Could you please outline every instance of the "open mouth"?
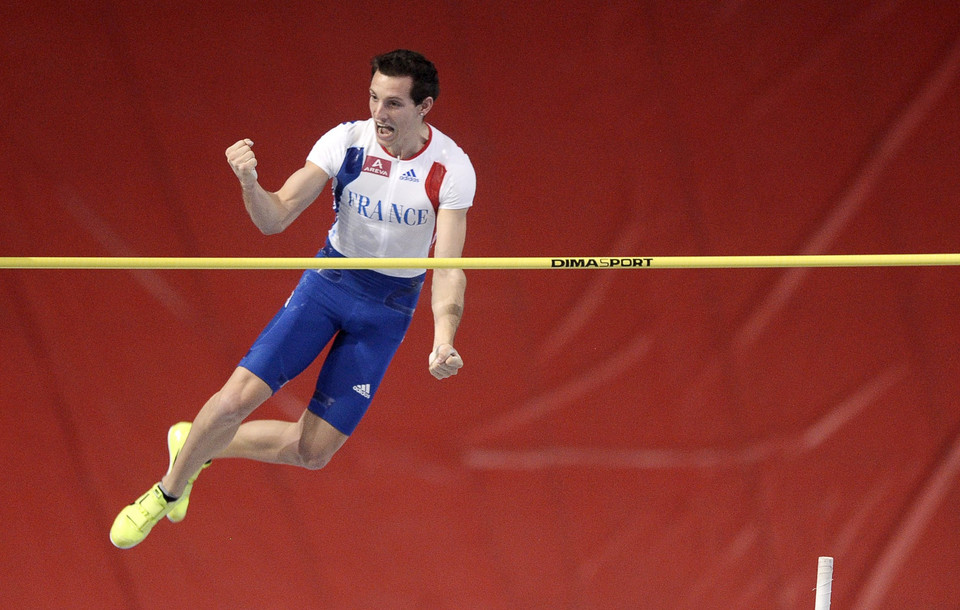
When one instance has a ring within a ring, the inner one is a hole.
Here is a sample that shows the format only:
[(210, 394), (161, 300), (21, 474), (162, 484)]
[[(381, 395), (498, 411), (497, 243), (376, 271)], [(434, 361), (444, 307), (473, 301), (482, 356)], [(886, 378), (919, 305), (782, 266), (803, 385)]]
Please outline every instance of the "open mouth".
[(381, 137), (390, 137), (396, 130), (392, 127), (378, 122), (376, 125), (377, 129), (377, 134)]

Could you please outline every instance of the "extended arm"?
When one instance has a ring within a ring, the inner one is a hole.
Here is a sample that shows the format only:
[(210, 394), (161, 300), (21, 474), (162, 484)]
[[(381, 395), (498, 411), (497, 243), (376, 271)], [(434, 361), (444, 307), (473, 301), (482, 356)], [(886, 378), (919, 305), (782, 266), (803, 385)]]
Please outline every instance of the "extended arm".
[(227, 160), (241, 184), (244, 204), (254, 224), (266, 235), (282, 232), (317, 198), (329, 178), (325, 172), (316, 165), (307, 161), (305, 166), (292, 174), (277, 192), (268, 192), (259, 185), (256, 170), (257, 160), (252, 150), (253, 142), (247, 138), (238, 142), (226, 150)]
[[(431, 305), (434, 317), (434, 341), (429, 363), (431, 374), (440, 379), (455, 375), (463, 365), (463, 360), (453, 347), (454, 340), (463, 312), (466, 278), (462, 269), (434, 269), (433, 273)], [(438, 258), (459, 258), (462, 254), (466, 232), (466, 209), (439, 209), (437, 216), (437, 238), (433, 255)]]

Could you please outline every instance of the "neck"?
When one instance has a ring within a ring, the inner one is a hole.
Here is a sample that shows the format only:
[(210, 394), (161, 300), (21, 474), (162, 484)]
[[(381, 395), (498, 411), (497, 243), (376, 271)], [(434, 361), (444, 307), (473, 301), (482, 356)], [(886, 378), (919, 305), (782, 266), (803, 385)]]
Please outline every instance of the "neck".
[(405, 142), (399, 142), (393, 147), (386, 148), (389, 153), (399, 159), (407, 159), (414, 156), (422, 150), (430, 138), (430, 129), (424, 121), (418, 130), (415, 138)]

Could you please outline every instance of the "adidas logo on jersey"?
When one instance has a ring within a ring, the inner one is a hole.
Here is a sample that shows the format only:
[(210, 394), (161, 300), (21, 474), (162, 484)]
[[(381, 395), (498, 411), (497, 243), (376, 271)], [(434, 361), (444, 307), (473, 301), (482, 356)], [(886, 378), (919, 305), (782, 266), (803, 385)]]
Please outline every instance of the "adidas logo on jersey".
[(409, 170), (400, 176), (400, 180), (415, 182), (419, 182), (419, 180), (415, 173), (413, 169)]
[(369, 399), (371, 395), (370, 392), (371, 388), (370, 384), (360, 384), (359, 385), (355, 385), (352, 389), (365, 398)]

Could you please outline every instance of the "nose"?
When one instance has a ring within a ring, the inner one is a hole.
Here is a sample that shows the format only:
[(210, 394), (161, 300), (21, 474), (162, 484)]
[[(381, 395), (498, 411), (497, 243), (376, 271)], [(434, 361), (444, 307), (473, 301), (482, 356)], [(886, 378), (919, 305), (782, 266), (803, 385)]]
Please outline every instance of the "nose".
[(379, 101), (371, 101), (371, 114), (374, 119), (378, 120), (382, 120), (385, 116), (383, 103)]

